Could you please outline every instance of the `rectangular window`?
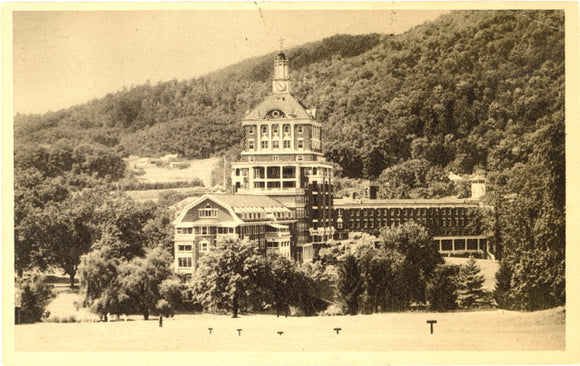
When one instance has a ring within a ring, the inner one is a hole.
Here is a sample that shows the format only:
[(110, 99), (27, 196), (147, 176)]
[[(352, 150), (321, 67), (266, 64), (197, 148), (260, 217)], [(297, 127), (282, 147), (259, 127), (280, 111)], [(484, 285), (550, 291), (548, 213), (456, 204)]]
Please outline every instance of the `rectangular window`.
[(304, 144), (303, 139), (298, 139), (298, 149), (302, 149), (304, 148)]
[(193, 230), (193, 228), (176, 228), (176, 233), (179, 234), (192, 234)]
[(279, 149), (279, 141), (272, 141), (272, 148), (275, 149)]
[(248, 129), (248, 134), (253, 135), (254, 133), (254, 126), (249, 126)]
[(267, 125), (263, 125), (262, 124), (261, 129), (262, 134), (267, 134), (268, 130)]
[(201, 241), (203, 242), (200, 242), (200, 252), (208, 252), (209, 250), (209, 242), (205, 241)]
[(288, 125), (284, 125), (284, 132), (285, 134), (289, 134), (290, 132), (290, 126)]
[[(190, 275), (186, 275), (180, 278), (181, 280), (181, 284), (187, 284), (192, 283), (192, 275), (188, 274)], [(184, 299), (187, 300), (187, 299), (188, 298)], [(190, 298), (189, 300), (191, 300)]]
[(302, 125), (298, 125), (297, 128), (297, 133), (303, 133), (303, 127)]
[(248, 140), (248, 149), (250, 150), (254, 150), (254, 140)]
[(178, 251), (192, 251), (192, 245), (178, 245)]
[(296, 158), (297, 161), (303, 161), (304, 157), (303, 155), (297, 155)]
[(273, 134), (278, 134), (278, 125), (274, 124), (276, 125), (272, 125), (272, 130)]
[(291, 146), (291, 141), (287, 140), (284, 140), (283, 143), (283, 148), (285, 149), (289, 149)]
[(267, 149), (268, 147), (268, 142), (267, 140), (265, 141), (261, 141), (261, 148), (263, 149)]
[(192, 258), (190, 257), (179, 257), (178, 260), (178, 267), (185, 268), (192, 267)]

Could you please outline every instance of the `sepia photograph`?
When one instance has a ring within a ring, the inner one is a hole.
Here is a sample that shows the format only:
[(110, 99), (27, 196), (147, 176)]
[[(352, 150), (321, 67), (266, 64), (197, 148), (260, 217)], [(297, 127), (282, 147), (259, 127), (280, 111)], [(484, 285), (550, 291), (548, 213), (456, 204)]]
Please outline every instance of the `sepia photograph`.
[(574, 142), (570, 143), (578, 117), (578, 6), (576, 2), (458, 3), (272, 3), (20, 3), (3, 7), (3, 217), (3, 347), (5, 364), (255, 364), (578, 364), (577, 272), (566, 259), (579, 254), (567, 220), (574, 197)]

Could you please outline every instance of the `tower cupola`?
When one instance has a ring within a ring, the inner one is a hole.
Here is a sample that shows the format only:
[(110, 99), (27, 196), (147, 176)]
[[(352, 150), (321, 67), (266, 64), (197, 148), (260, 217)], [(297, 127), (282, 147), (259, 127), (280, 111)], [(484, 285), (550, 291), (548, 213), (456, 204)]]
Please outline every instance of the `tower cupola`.
[(284, 53), (280, 52), (277, 56), (274, 62), (274, 68), (273, 89), (274, 93), (288, 93), (290, 88), (289, 72), (288, 61)]

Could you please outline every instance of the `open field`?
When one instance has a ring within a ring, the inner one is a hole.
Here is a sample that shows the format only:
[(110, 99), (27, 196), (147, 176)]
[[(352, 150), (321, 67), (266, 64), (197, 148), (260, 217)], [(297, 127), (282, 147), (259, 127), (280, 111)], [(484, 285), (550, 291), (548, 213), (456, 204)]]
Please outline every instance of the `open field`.
[[(17, 351), (240, 351), (272, 352), (281, 351), (295, 352), (372, 351), (505, 351), (565, 350), (565, 312), (564, 307), (545, 311), (526, 313), (497, 310), (476, 312), (432, 313), (415, 312), (333, 317), (300, 317), (278, 318), (274, 315), (249, 315), (236, 319), (226, 316), (202, 314), (177, 314), (174, 319), (164, 319), (163, 328), (159, 328), (157, 318), (147, 321), (139, 320), (104, 323), (44, 323), (15, 326), (15, 346)], [(438, 320), (431, 335), (426, 320)], [(342, 329), (339, 335), (333, 329), (338, 327)], [(240, 336), (236, 329), (242, 329)], [(211, 335), (208, 328), (213, 328)]]
[[(188, 168), (178, 169), (172, 169), (168, 167), (160, 167), (150, 164), (141, 166), (145, 173), (144, 175), (138, 176), (138, 181), (149, 182), (166, 182), (189, 181), (195, 178), (201, 179), (206, 187), (211, 187), (211, 172), (214, 168), (219, 160), (219, 158), (210, 158), (208, 159), (200, 159), (190, 160)], [(129, 166), (131, 169), (134, 165), (134, 162), (130, 161)]]

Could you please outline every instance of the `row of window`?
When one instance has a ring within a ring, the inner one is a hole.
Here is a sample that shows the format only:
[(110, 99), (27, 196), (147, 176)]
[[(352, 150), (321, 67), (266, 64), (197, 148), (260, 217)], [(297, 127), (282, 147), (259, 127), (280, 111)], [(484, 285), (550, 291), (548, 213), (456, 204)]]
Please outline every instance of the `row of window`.
[[(209, 241), (205, 240), (199, 243), (199, 251), (202, 252), (208, 252), (210, 249), (210, 245)], [(178, 252), (192, 252), (193, 248), (193, 245), (189, 244), (185, 244), (181, 245), (182, 244), (178, 245)], [(178, 259), (182, 259), (184, 258), (180, 258)]]
[[(456, 239), (454, 240), (446, 239), (441, 241), (440, 250), (447, 251), (451, 251), (456, 250), (454, 251), (471, 250), (486, 250), (487, 243), (487, 239)], [(437, 241), (434, 242), (438, 245), (440, 244)]]
[(217, 217), (217, 211), (219, 210), (212, 208), (202, 208), (204, 209), (199, 209), (199, 217), (202, 218), (212, 218)]
[(341, 209), (337, 209), (337, 215), (340, 217), (344, 215), (357, 216), (361, 216), (361, 211), (363, 216), (428, 216), (432, 215), (449, 216), (462, 216), (466, 214), (466, 208), (462, 207), (458, 208), (445, 207), (447, 208), (406, 208), (362, 209), (353, 209), (347, 210)]
[[(302, 161), (304, 160), (304, 156), (302, 155), (296, 155), (295, 160), (298, 161)], [(278, 162), (279, 160), (279, 156), (277, 155), (273, 155), (271, 158), (273, 162)], [(253, 156), (248, 156), (248, 160), (251, 162), (255, 161), (255, 157)]]
[[(272, 129), (272, 133), (274, 134), (278, 134), (279, 132), (279, 125), (275, 124), (271, 124)], [(260, 127), (262, 135), (268, 134), (268, 125), (261, 125)], [(296, 132), (299, 134), (303, 133), (304, 131), (303, 125), (297, 125), (296, 128)], [(286, 124), (283, 127), (284, 134), (290, 134), (290, 125)], [(248, 129), (248, 133), (249, 135), (253, 135), (255, 131), (253, 126), (249, 126)]]
[(180, 227), (176, 228), (176, 234), (192, 234), (193, 232), (193, 228), (178, 228)]
[(274, 217), (279, 219), (286, 218), (291, 218), (291, 213), (289, 212), (277, 212), (263, 213), (255, 212), (257, 213), (253, 213), (249, 212), (251, 213), (239, 213), (238, 215), (244, 220), (248, 220), (261, 219), (269, 217), (273, 215)]
[[(261, 149), (268, 149), (269, 144), (269, 140), (262, 140), (261, 139), (260, 144)], [(252, 139), (253, 140), (248, 140), (248, 142), (247, 147), (249, 151), (253, 151), (255, 148), (254, 140)], [(284, 140), (283, 143), (283, 149), (290, 149), (291, 147), (291, 141), (289, 140)], [(272, 149), (280, 149), (280, 141), (276, 140), (272, 141)], [(304, 149), (304, 140), (300, 138), (300, 139), (297, 140), (297, 148), (300, 149)]]
[[(416, 222), (426, 226), (453, 227), (464, 227), (469, 220), (465, 220), (464, 218), (453, 218), (455, 219), (447, 218), (436, 219), (430, 218), (428, 219), (422, 218), (415, 219), (411, 218), (407, 219), (403, 218), (404, 219), (397, 219), (389, 220), (385, 219), (373, 220), (349, 220), (350, 227), (355, 228), (374, 228), (375, 226), (378, 228), (385, 226), (397, 226), (409, 222)], [(343, 220), (337, 222), (337, 228), (342, 230), (343, 226)]]
[(231, 227), (213, 227), (203, 226), (205, 227), (185, 228), (176, 228), (176, 234), (192, 234), (195, 232), (196, 235), (203, 235), (224, 234), (235, 234), (235, 228)]
[(281, 242), (279, 243), (274, 241), (272, 242), (267, 242), (267, 248), (273, 248), (284, 247), (288, 247), (290, 246), (290, 242), (288, 241)]

